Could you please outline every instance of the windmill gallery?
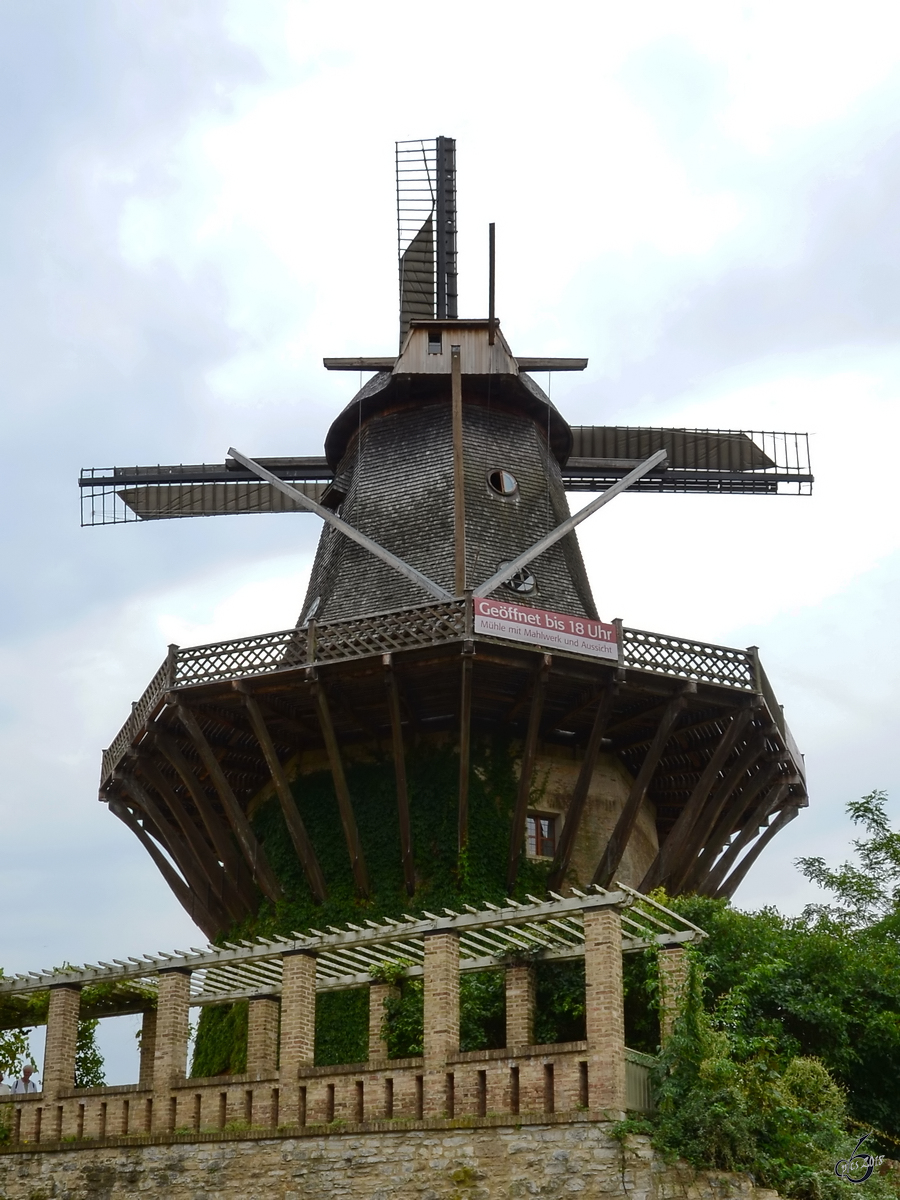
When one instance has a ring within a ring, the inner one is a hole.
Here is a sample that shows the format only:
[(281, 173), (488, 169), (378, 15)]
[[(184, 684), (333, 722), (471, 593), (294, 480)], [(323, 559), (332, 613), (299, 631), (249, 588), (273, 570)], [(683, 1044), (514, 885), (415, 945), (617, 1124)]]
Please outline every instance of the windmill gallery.
[[(804, 764), (755, 648), (731, 648), (640, 629), (599, 615), (574, 530), (622, 492), (808, 495), (812, 485), (805, 434), (569, 425), (533, 375), (585, 369), (587, 360), (515, 356), (494, 313), (493, 258), (487, 318), (457, 316), (455, 142), (442, 138), (396, 146), (401, 333), (397, 355), (324, 360), (326, 369), (369, 375), (331, 425), (322, 455), (255, 459), (234, 448), (222, 464), (86, 469), (81, 477), (83, 525), (208, 516), (313, 513), (324, 522), (306, 594), (295, 627), (169, 653), (103, 755), (99, 797), (145, 848), (176, 897), (211, 943), (206, 949), (3, 979), (0, 994), (13, 1005), (49, 992), (43, 1093), (0, 1100), (14, 1132), (0, 1175), (9, 1197), (34, 1179), (103, 1169), (111, 1196), (128, 1194), (123, 1178), (149, 1144), (168, 1154), (193, 1137), (230, 1180), (222, 1195), (245, 1194), (246, 1171), (270, 1171), (287, 1143), (301, 1167), (265, 1194), (319, 1196), (340, 1178), (353, 1196), (402, 1194), (414, 1172), (460, 1172), (451, 1134), (463, 1124), (481, 1172), (497, 1145), (531, 1127), (567, 1147), (610, 1144), (603, 1122), (650, 1105), (647, 1058), (625, 1048), (621, 956), (660, 947), (664, 1038), (683, 982), (682, 946), (703, 933), (645, 896), (655, 888), (730, 897), (772, 838), (807, 804)], [(140, 1081), (123, 1088), (79, 1089), (72, 1086), (78, 1017), (143, 1011)], [(499, 990), (502, 1031), (468, 1050), (460, 1044), (459, 981), (489, 975)], [(566, 1028), (538, 1010), (537, 972), (578, 968), (586, 988), (583, 1028)], [(421, 1042), (398, 1053), (384, 1019), (407, 980), (422, 988)], [(247, 1025), (217, 1067), (197, 1075), (226, 1013), (243, 1004)], [(336, 1143), (352, 1133), (387, 1165), (348, 1175)], [(590, 1194), (619, 1194), (619, 1169), (598, 1150)], [(187, 1077), (188, 1010), (203, 1012), (193, 1072)], [(350, 1046), (354, 1019), (361, 1028), (351, 1059), (334, 1051), (337, 1026)], [(566, 492), (598, 493), (570, 516)], [(196, 1190), (195, 1165), (182, 1164), (184, 1188)]]

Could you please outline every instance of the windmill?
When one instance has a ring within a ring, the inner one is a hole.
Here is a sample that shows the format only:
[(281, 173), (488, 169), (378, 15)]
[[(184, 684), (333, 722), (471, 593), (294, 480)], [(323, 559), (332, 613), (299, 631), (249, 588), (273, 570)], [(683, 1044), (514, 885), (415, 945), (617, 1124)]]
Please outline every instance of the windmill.
[[(770, 839), (807, 803), (804, 765), (754, 649), (734, 649), (639, 630), (600, 620), (574, 529), (623, 491), (803, 496), (812, 490), (806, 435), (797, 433), (569, 425), (532, 377), (537, 372), (582, 371), (587, 359), (514, 356), (494, 315), (493, 272), (487, 319), (457, 316), (455, 142), (444, 138), (396, 144), (401, 346), (396, 356), (324, 359), (325, 369), (371, 375), (331, 425), (322, 455), (254, 459), (233, 448), (222, 464), (91, 469), (81, 472), (83, 525), (204, 516), (307, 511), (323, 519), (323, 529), (297, 625), (289, 630), (170, 653), (103, 758), (101, 796), (142, 842), (185, 907), (211, 935), (252, 913), (261, 896), (276, 902), (283, 888), (251, 823), (261, 795), (275, 793), (312, 898), (323, 901), (330, 888), (298, 804), (307, 753), (327, 758), (354, 888), (365, 899), (373, 887), (346, 767), (348, 752), (385, 739), (392, 749), (398, 853), (408, 894), (418, 886), (406, 767), (409, 739), (454, 739), (458, 753), (457, 838), (460, 852), (468, 845), (473, 741), (499, 730), (518, 740), (521, 758), (514, 811), (510, 813), (504, 882), (511, 890), (525, 858), (545, 862), (549, 887), (562, 888), (613, 881), (730, 896)], [(600, 493), (573, 517), (566, 492)]]

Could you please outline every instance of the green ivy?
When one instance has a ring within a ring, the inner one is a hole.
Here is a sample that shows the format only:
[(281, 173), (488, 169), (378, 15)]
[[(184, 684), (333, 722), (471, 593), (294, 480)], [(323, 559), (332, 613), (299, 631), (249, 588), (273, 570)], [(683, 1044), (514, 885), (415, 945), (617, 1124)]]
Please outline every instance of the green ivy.
[(367, 987), (337, 992), (327, 992), (318, 996), (316, 1002), (315, 1065), (332, 1065), (365, 1061), (368, 1056), (368, 1030), (369, 996)]
[(201, 1012), (191, 1070), (191, 1078), (205, 1078), (225, 1074), (240, 1074), (246, 1072), (248, 1008), (248, 1001), (244, 1000), (228, 1005), (205, 1006)]
[[(515, 758), (506, 739), (496, 738), (473, 746), (469, 804), (469, 844), (461, 858), (457, 852), (458, 754), (451, 747), (430, 745), (411, 748), (406, 760), (416, 879), (415, 896), (406, 894), (401, 859), (393, 760), (347, 764), (346, 773), (371, 885), (371, 898), (363, 901), (356, 895), (330, 771), (301, 776), (292, 786), (298, 809), (308, 830), (328, 886), (328, 900), (319, 906), (311, 895), (276, 798), (269, 800), (256, 813), (252, 823), (286, 895), (275, 907), (264, 902), (253, 918), (228, 931), (221, 940), (283, 935), (384, 916), (402, 920), (403, 914), (503, 902), (505, 895), (506, 856), (517, 785)], [(367, 1058), (368, 1016), (366, 989), (320, 997), (317, 1006), (316, 1061), (327, 1065)], [(464, 1043), (474, 1046), (502, 1045), (504, 1016), (502, 980), (495, 971), (488, 980), (461, 981), (461, 1030)], [(228, 1038), (246, 1036), (208, 1008), (200, 1019), (195, 1060), (207, 1074), (227, 1073), (240, 1056)], [(545, 892), (548, 866), (522, 857), (514, 899)], [(421, 1034), (404, 1015), (395, 1041), (404, 1047), (403, 1055), (420, 1053)], [(403, 1004), (421, 1008), (416, 986), (405, 986)]]

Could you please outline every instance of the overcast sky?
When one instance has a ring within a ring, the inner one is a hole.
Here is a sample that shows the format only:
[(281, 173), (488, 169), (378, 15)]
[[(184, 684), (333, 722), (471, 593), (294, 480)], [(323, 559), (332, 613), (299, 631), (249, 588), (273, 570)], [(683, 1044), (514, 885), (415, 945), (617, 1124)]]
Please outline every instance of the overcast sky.
[(581, 529), (599, 612), (637, 627), (759, 649), (808, 766), (811, 806), (775, 841), (738, 894), (738, 903), (798, 911), (814, 894), (790, 864), (802, 852), (838, 860), (849, 848), (845, 801), (880, 786), (900, 800), (894, 707), (900, 663), (896, 616), (900, 558), (893, 481), (900, 430), (900, 38), (891, 4), (458, 3), (450, 9), (388, 2), (234, 3), (178, 0), (0, 0), (0, 347), (3, 462), (0, 739), (3, 890), (0, 963), (8, 972), (184, 946), (201, 940), (136, 841), (96, 800), (99, 758), (173, 641), (185, 645), (289, 626), (296, 619), (319, 529), (316, 518), (290, 515), (79, 529), (77, 474), (82, 465), (222, 461), (230, 444), (254, 455), (320, 454), (325, 431), (357, 380), (323, 372), (322, 355), (392, 354), (397, 337), (393, 140), (442, 134), (457, 138), (461, 314), (486, 315), (487, 222), (498, 223), (498, 316), (515, 353), (589, 356), (585, 374), (552, 379), (552, 398), (570, 421), (810, 431), (816, 483), (813, 498), (622, 496)]

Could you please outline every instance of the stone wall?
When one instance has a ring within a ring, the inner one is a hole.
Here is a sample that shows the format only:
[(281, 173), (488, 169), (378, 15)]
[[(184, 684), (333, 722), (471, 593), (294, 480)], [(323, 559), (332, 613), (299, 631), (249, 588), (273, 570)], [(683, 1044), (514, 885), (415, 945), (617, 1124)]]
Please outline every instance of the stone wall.
[(748, 1176), (692, 1172), (685, 1164), (664, 1165), (643, 1137), (632, 1137), (625, 1148), (610, 1136), (608, 1124), (548, 1116), (539, 1123), (516, 1125), (489, 1118), (473, 1123), (432, 1120), (401, 1129), (382, 1123), (380, 1128), (327, 1133), (196, 1138), (158, 1137), (149, 1145), (114, 1144), (0, 1153), (0, 1199), (5, 1200), (123, 1200), (137, 1196), (178, 1200), (351, 1200), (510, 1200), (522, 1197), (650, 1200), (775, 1200), (775, 1194), (754, 1187)]

